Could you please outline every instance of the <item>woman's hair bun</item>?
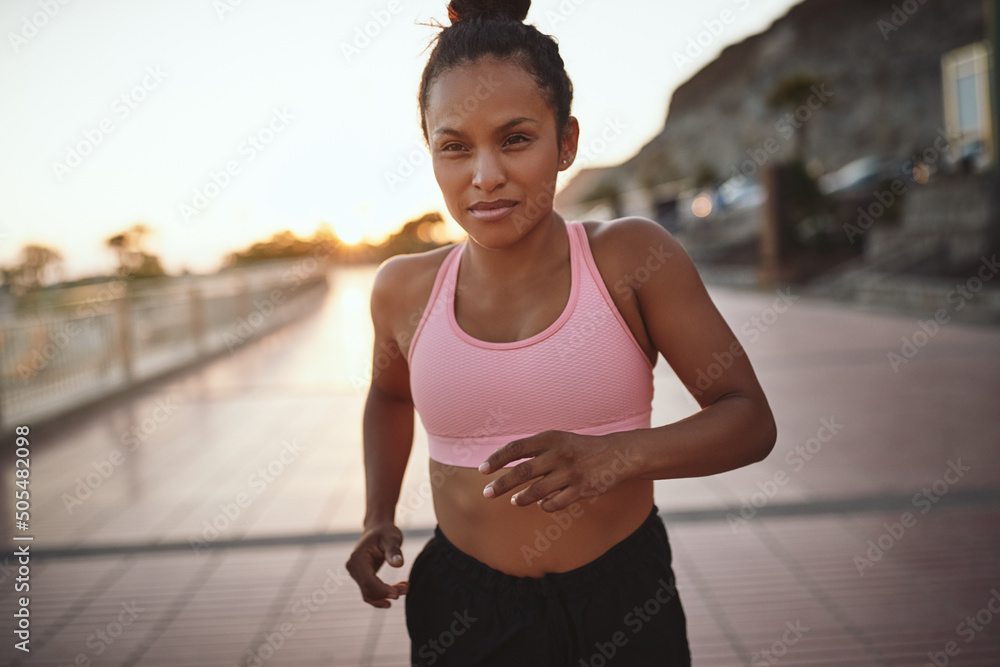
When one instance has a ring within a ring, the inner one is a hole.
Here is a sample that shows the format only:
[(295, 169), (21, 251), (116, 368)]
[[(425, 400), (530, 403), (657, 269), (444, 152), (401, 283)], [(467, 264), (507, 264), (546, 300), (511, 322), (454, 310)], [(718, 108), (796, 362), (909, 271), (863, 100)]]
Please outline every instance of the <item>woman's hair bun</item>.
[(480, 19), (509, 20), (522, 23), (526, 17), (531, 4), (530, 0), (451, 0), (447, 10), (452, 24), (462, 21), (480, 18)]

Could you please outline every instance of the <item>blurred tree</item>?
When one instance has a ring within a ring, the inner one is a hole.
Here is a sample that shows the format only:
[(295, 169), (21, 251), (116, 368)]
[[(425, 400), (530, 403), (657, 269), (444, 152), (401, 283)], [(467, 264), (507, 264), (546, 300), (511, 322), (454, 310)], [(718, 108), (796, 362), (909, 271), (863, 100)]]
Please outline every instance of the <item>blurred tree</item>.
[(107, 239), (105, 244), (117, 254), (119, 266), (118, 273), (121, 277), (134, 278), (144, 278), (161, 277), (166, 275), (161, 265), (158, 257), (145, 251), (146, 238), (154, 231), (144, 223), (136, 223), (126, 230)]
[(20, 261), (16, 266), (0, 268), (0, 276), (4, 285), (9, 286), (14, 293), (21, 294), (55, 281), (58, 277), (59, 269), (63, 259), (59, 252), (45, 246), (30, 243), (22, 248)]
[(252, 244), (249, 248), (232, 253), (226, 257), (226, 265), (231, 267), (244, 266), (258, 262), (282, 259), (294, 259), (310, 256), (323, 261), (330, 262), (336, 257), (340, 244), (329, 225), (323, 222), (319, 227), (311, 239), (299, 239), (293, 232), (286, 230), (273, 234), (270, 239)]
[(432, 212), (405, 223), (400, 229), (381, 244), (373, 245), (366, 242), (350, 245), (342, 243), (328, 223), (322, 223), (310, 239), (300, 239), (292, 232), (288, 230), (276, 233), (268, 240), (255, 243), (245, 250), (232, 253), (226, 258), (226, 265), (230, 267), (243, 266), (263, 261), (309, 257), (325, 262), (346, 264), (380, 262), (394, 255), (423, 252), (440, 246), (446, 243), (443, 218), (439, 212)]
[(375, 259), (379, 261), (394, 255), (419, 253), (439, 247), (443, 245), (444, 231), (444, 220), (440, 213), (432, 212), (423, 215), (419, 218), (406, 222), (399, 231), (393, 234), (382, 244), (375, 248)]

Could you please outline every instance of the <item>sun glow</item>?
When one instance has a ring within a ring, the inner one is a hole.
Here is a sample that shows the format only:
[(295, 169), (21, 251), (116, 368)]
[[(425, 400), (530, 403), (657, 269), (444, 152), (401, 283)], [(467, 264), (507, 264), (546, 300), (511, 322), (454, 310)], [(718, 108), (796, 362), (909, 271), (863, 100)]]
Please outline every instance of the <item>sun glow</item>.
[(334, 224), (334, 229), (335, 233), (340, 240), (347, 244), (352, 245), (358, 244), (363, 239), (365, 231), (363, 221), (354, 218), (353, 220), (341, 221)]

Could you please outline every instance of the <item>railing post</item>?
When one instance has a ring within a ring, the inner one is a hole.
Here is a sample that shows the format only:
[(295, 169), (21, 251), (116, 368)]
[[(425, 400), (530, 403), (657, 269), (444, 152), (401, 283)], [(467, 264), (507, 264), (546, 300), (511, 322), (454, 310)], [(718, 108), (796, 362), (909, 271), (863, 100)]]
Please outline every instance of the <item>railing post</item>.
[(201, 295), (201, 291), (196, 284), (193, 284), (189, 292), (190, 300), (191, 333), (194, 346), (195, 357), (200, 358), (205, 355), (207, 347), (207, 341), (205, 337), (205, 325), (203, 300)]
[(133, 362), (133, 344), (131, 333), (131, 311), (128, 290), (117, 299), (116, 308), (120, 356), (124, 376), (125, 384), (129, 386), (134, 383)]
[[(5, 419), (4, 398), (5, 398), (4, 383), (5, 357), (0, 354), (0, 432), (5, 431), (6, 427)], [(3, 342), (3, 340), (6, 335), (5, 331), (0, 330), (0, 342)]]

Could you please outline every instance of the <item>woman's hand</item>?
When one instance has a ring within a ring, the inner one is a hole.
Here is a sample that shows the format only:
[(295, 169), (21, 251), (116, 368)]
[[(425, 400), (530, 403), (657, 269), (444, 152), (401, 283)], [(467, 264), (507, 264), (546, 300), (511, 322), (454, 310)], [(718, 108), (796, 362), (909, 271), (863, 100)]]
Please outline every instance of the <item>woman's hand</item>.
[(590, 497), (591, 504), (597, 497), (638, 474), (640, 470), (638, 448), (623, 443), (623, 439), (618, 437), (581, 435), (562, 431), (547, 431), (530, 437), (513, 441), (495, 451), (479, 468), (485, 474), (499, 470), (509, 462), (532, 456), (485, 486), (484, 495), (488, 498), (499, 498), (512, 489), (538, 478), (530, 487), (511, 496), (511, 503), (517, 506), (525, 506), (538, 501), (541, 509), (547, 512), (554, 512), (565, 508), (584, 497)]
[(346, 569), (359, 586), (365, 602), (377, 608), (389, 608), (391, 604), (388, 599), (397, 599), (408, 592), (408, 581), (403, 581), (390, 585), (377, 577), (376, 573), (383, 563), (387, 562), (392, 566), (397, 568), (403, 566), (403, 559), (401, 551), (402, 534), (399, 528), (390, 522), (384, 522), (366, 528), (346, 564)]

